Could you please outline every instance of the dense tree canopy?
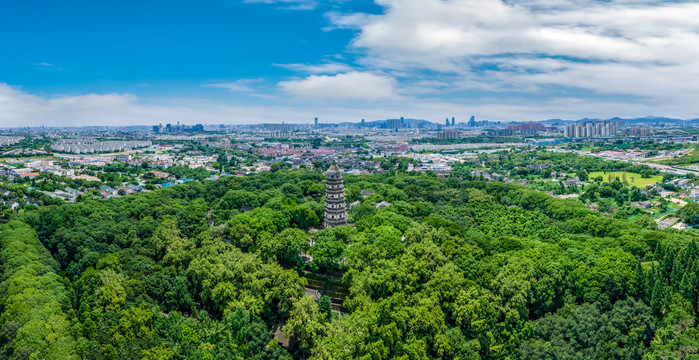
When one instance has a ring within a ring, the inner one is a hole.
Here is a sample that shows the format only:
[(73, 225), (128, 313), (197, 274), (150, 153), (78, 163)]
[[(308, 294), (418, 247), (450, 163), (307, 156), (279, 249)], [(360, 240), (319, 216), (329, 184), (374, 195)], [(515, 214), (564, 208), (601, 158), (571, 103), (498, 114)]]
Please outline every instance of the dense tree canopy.
[[(449, 178), (400, 171), (383, 174), (345, 177), (348, 202), (360, 201), (349, 211), (353, 226), (319, 229), (323, 216), (323, 175), (309, 170), (279, 170), (272, 172), (185, 184), (134, 196), (42, 207), (16, 215), (0, 232), (3, 282), (0, 324), (1, 359), (289, 359), (296, 358), (331, 359), (679, 359), (699, 355), (699, 333), (696, 328), (699, 274), (695, 236), (674, 230), (657, 231), (647, 224), (602, 216), (577, 200), (563, 200), (513, 184), (468, 180), (457, 171)], [(316, 300), (307, 294), (316, 288), (325, 295)], [(377, 210), (380, 201), (392, 204)], [(362, 198), (363, 189), (374, 193)]]

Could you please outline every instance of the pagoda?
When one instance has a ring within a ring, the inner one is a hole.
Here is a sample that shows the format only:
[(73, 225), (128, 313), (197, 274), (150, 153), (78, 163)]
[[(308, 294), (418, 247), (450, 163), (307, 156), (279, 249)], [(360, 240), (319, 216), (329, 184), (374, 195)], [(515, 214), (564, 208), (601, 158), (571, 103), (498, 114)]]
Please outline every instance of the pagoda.
[(333, 160), (333, 162), (326, 174), (325, 212), (324, 221), (324, 225), (326, 228), (347, 225), (347, 215), (346, 208), (344, 187), (342, 175), (342, 171), (337, 164), (337, 161)]

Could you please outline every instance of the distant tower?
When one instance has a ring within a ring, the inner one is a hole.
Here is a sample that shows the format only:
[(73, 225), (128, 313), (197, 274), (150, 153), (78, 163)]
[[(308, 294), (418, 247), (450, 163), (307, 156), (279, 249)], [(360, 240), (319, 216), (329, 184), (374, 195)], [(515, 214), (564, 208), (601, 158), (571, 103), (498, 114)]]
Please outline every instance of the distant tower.
[(314, 122), (315, 127), (317, 128), (318, 126), (318, 117), (315, 117)]
[(451, 126), (454, 127), (455, 125), (455, 117), (452, 117), (451, 122)]
[(401, 128), (405, 128), (405, 122), (404, 117), (401, 117), (400, 120), (400, 126)]
[(361, 127), (365, 127), (365, 119), (361, 119)]
[(326, 174), (325, 212), (324, 221), (324, 225), (326, 228), (347, 225), (347, 217), (346, 208), (344, 187), (341, 168), (340, 170), (335, 159)]
[(450, 126), (449, 118), (446, 118), (445, 122), (445, 126), (448, 127)]
[(474, 127), (476, 126), (475, 121), (475, 116), (471, 116), (469, 120), (468, 127)]

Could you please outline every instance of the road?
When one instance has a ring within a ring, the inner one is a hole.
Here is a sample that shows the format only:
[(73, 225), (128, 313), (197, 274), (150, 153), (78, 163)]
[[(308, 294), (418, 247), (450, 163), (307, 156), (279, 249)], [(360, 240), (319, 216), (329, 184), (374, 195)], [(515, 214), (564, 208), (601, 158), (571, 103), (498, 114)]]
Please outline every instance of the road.
[(615, 161), (629, 162), (635, 165), (646, 165), (652, 168), (657, 170), (662, 173), (669, 173), (682, 175), (691, 174), (699, 177), (699, 171), (679, 168), (671, 166), (648, 162), (605, 156), (601, 155), (587, 151), (576, 150), (556, 149), (556, 152), (561, 152), (574, 153), (578, 155), (585, 156), (593, 156), (602, 158), (606, 160)]
[(686, 169), (682, 169), (675, 167), (659, 164), (646, 162), (636, 161), (631, 162), (635, 165), (646, 165), (661, 172), (666, 173), (671, 173), (683, 175), (690, 174), (690, 173), (694, 175), (699, 176), (699, 171), (690, 170)]

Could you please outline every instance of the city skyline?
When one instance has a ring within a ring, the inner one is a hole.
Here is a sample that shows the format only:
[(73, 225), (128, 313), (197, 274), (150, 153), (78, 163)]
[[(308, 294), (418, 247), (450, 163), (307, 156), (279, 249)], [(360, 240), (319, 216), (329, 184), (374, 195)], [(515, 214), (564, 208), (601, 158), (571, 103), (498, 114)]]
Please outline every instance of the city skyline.
[(83, 3), (7, 3), (0, 15), (0, 31), (13, 35), (0, 40), (0, 52), (13, 55), (0, 58), (0, 127), (43, 126), (155, 125), (167, 122), (240, 124), (249, 123), (312, 123), (315, 116), (326, 123), (407, 117), (439, 123), (455, 115), (461, 123), (470, 113), (491, 121), (535, 121), (556, 118), (562, 119), (661, 116), (689, 119), (697, 117), (699, 86), (688, 80), (699, 73), (697, 64), (699, 3), (695, 2), (557, 1), (530, 0), (516, 3), (493, 0), (463, 1), (423, 0), (397, 1), (230, 0), (201, 3), (179, 2), (123, 2), (118, 5)]

